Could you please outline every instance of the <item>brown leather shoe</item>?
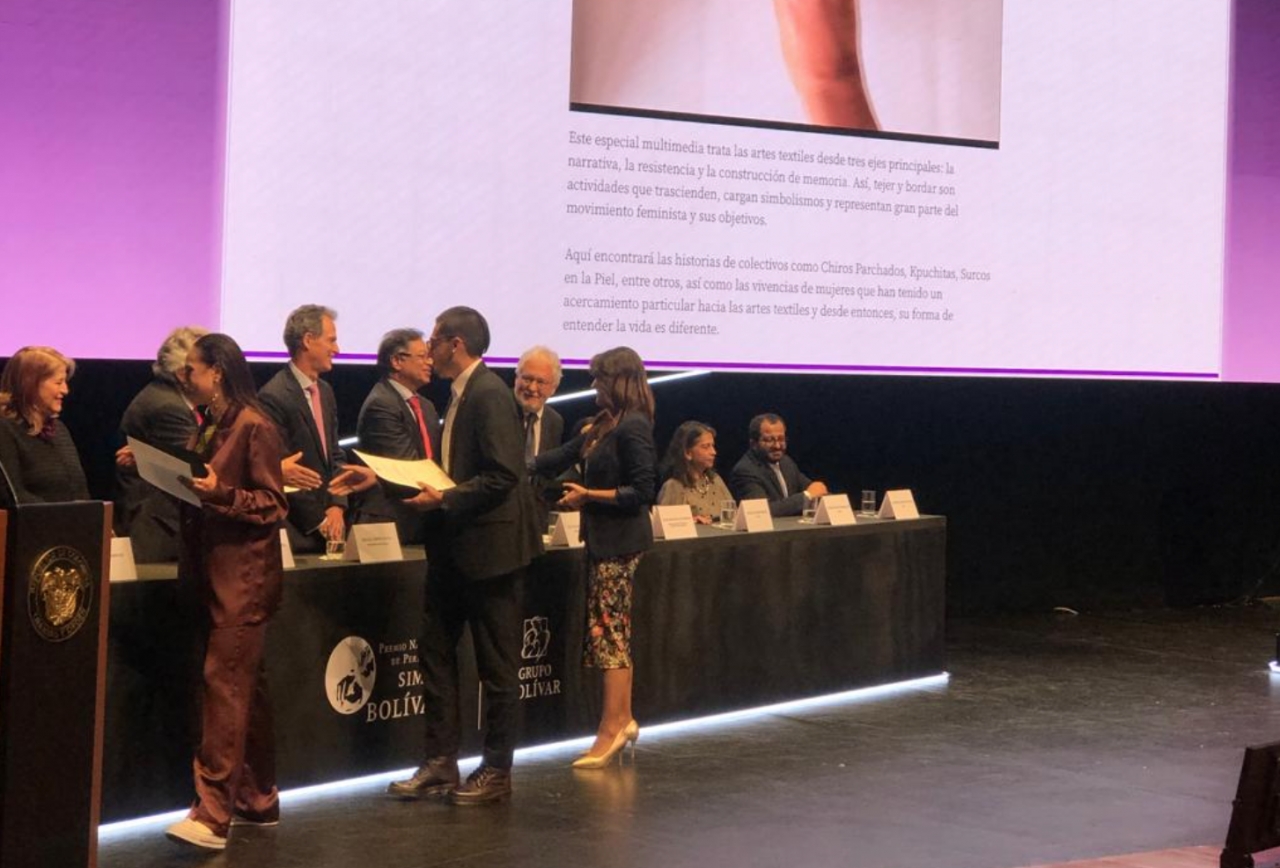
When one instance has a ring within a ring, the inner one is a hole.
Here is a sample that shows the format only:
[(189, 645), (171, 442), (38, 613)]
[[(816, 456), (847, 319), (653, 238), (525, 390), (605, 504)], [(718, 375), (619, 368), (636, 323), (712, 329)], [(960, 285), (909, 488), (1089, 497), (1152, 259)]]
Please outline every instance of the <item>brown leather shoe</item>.
[(497, 802), (509, 797), (512, 792), (511, 770), (501, 769), (483, 763), (467, 777), (467, 781), (452, 792), (451, 799), (454, 805), (476, 805)]
[(418, 799), (426, 797), (448, 795), (458, 787), (460, 778), (456, 757), (435, 757), (424, 763), (409, 779), (393, 782), (387, 786), (387, 794), (403, 799)]

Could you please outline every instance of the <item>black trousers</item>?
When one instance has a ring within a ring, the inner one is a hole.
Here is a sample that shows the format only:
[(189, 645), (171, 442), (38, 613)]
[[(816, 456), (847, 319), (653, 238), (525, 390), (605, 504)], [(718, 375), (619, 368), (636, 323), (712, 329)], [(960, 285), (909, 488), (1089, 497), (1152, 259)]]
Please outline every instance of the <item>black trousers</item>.
[(444, 557), (437, 556), (429, 562), (426, 585), (426, 601), (420, 659), (424, 680), (426, 732), (425, 758), (458, 755), (461, 736), (458, 648), (464, 625), (470, 626), (479, 678), (484, 690), (485, 724), (483, 762), (503, 770), (511, 767), (519, 721), (519, 655), (523, 636), (519, 592), (523, 570), (482, 580), (468, 580), (457, 573)]

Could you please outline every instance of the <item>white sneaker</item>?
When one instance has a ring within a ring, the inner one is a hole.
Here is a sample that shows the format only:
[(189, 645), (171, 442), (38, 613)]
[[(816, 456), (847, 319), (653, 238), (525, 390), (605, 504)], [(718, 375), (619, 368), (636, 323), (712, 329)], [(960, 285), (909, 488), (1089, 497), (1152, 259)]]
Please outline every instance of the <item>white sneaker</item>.
[(188, 817), (172, 825), (166, 829), (165, 833), (169, 838), (209, 850), (221, 850), (225, 849), (227, 842), (226, 836), (217, 835), (214, 831), (199, 821)]

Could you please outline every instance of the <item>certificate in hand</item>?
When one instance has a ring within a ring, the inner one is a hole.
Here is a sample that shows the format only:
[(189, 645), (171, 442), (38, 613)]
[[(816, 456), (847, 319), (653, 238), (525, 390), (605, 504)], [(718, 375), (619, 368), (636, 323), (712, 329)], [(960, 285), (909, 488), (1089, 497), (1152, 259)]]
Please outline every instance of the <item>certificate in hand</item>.
[(161, 449), (130, 436), (127, 441), (136, 461), (138, 473), (144, 480), (165, 492), (193, 505), (200, 506), (202, 502), (192, 491), (178, 481), (179, 477), (195, 478), (208, 475), (205, 464), (195, 453), (182, 449)]
[(358, 450), (353, 450), (355, 455), (371, 469), (375, 472), (384, 486), (392, 488), (394, 493), (406, 497), (410, 497), (419, 492), (423, 483), (438, 490), (442, 491), (455, 487), (454, 483), (435, 461), (429, 459), (413, 460), (395, 459), (377, 456)]

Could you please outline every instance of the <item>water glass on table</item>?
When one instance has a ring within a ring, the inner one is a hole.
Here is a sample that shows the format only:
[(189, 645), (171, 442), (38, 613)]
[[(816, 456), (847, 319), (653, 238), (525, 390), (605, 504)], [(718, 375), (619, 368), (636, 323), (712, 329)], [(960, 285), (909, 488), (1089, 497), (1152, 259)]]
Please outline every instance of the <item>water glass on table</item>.
[(736, 513), (737, 505), (735, 501), (731, 499), (721, 500), (720, 511), (720, 520), (717, 526), (723, 529), (732, 529)]
[(862, 490), (861, 495), (861, 500), (859, 512), (859, 516), (874, 516), (877, 514), (876, 503), (876, 492), (873, 490)]

